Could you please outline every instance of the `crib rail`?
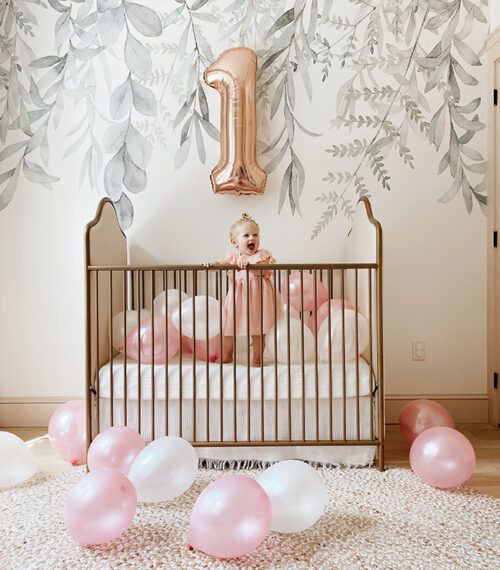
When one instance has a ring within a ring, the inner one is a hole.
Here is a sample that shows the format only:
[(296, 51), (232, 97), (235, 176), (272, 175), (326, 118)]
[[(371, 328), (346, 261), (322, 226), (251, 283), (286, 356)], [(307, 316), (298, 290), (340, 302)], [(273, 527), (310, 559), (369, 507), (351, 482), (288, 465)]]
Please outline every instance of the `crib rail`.
[[(199, 265), (131, 265), (87, 257), (86, 278), (87, 324), (86, 371), (88, 444), (107, 425), (131, 425), (150, 440), (163, 435), (179, 435), (198, 447), (299, 446), (373, 445), (379, 447), (378, 464), (383, 469), (384, 424), (383, 382), (381, 260), (368, 263), (268, 264), (249, 265), (244, 271), (228, 264), (210, 268)], [(237, 287), (241, 287), (243, 307), (242, 321), (237, 319)], [(174, 289), (175, 303), (185, 309), (186, 315), (167, 305)], [(154, 299), (165, 292), (166, 306), (160, 312)], [(233, 357), (224, 363), (227, 342), (233, 346)], [(123, 331), (123, 345), (117, 349), (117, 331)], [(262, 354), (259, 362), (251, 364), (254, 350)], [(270, 286), (274, 294), (270, 302), (263, 289)], [(328, 303), (326, 311), (320, 312), (320, 301)], [(257, 326), (251, 318), (257, 307)], [(265, 330), (270, 317), (274, 326)], [(333, 300), (338, 305), (330, 310)]]

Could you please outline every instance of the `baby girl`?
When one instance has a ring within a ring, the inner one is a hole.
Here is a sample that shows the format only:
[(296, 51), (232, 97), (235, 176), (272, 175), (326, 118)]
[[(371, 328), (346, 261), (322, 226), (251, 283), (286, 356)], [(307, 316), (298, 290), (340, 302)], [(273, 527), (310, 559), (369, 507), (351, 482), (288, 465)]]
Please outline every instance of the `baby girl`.
[[(260, 366), (262, 359), (262, 352), (265, 336), (274, 324), (275, 304), (278, 319), (281, 311), (280, 303), (276, 303), (274, 288), (272, 282), (272, 271), (268, 270), (250, 271), (248, 276), (249, 300), (249, 327), (247, 327), (247, 278), (246, 271), (236, 271), (233, 284), (233, 271), (229, 272), (230, 283), (225, 303), (226, 319), (223, 332), (224, 336), (223, 345), (223, 362), (231, 362), (233, 357), (233, 335), (235, 330), (237, 336), (246, 335), (248, 328), (252, 339), (252, 366)], [(231, 226), (229, 234), (231, 244), (237, 249), (237, 253), (228, 253), (223, 261), (207, 262), (203, 265), (207, 267), (218, 265), (237, 265), (240, 269), (244, 269), (250, 264), (273, 264), (277, 262), (268, 250), (259, 249), (260, 243), (259, 225), (247, 214), (242, 214), (241, 218)], [(262, 308), (262, 324), (261, 321), (261, 306)]]

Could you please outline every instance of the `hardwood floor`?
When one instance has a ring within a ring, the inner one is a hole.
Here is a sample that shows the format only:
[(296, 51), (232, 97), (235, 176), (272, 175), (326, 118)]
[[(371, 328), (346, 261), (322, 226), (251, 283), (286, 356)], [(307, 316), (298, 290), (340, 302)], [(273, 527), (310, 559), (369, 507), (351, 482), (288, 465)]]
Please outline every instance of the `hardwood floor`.
[[(476, 469), (467, 486), (487, 494), (500, 498), (500, 430), (486, 424), (464, 424), (456, 427), (470, 440), (474, 447), (477, 461)], [(5, 431), (11, 431), (29, 443), (43, 471), (57, 472), (73, 469), (70, 465), (66, 463), (57, 455), (44, 435), (48, 432), (46, 427), (32, 428), (1, 428)], [(402, 439), (397, 425), (387, 425), (386, 430), (386, 463), (388, 467), (394, 466), (408, 468), (409, 464), (408, 459), (409, 446)]]

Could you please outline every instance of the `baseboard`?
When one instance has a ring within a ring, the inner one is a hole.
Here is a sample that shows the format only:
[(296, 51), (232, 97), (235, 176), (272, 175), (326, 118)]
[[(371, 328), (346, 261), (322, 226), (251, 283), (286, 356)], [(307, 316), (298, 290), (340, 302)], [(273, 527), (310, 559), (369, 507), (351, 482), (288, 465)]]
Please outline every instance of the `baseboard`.
[[(447, 408), (456, 423), (488, 423), (488, 398), (486, 394), (463, 394), (413, 395), (386, 395), (386, 424), (397, 424), (401, 408), (413, 399), (431, 399), (437, 401)], [(76, 397), (25, 397), (23, 398), (0, 398), (0, 427), (30, 427), (47, 426), (50, 418), (58, 406)]]
[(401, 409), (409, 402), (416, 399), (426, 399), (433, 400), (444, 406), (448, 411), (456, 423), (488, 423), (488, 396), (485, 394), (438, 394), (428, 395), (407, 394), (403, 395), (386, 395), (385, 410), (386, 424), (397, 424)]
[(0, 427), (30, 427), (47, 426), (52, 415), (57, 408), (62, 404), (70, 400), (79, 399), (74, 397), (22, 397), (0, 398)]

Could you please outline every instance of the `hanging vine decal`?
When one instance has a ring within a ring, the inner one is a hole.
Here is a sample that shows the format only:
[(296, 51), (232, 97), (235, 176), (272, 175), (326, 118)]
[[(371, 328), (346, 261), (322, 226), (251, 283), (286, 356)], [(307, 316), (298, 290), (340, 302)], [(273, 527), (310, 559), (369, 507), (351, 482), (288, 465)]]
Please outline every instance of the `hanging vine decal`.
[[(149, 163), (154, 145), (166, 150), (174, 170), (184, 169), (188, 156), (205, 165), (208, 147), (218, 144), (220, 135), (214, 121), (202, 75), (218, 54), (232, 45), (251, 47), (258, 55), (258, 82), (259, 160), (270, 176), (269, 192), (275, 188), (278, 212), (302, 215), (305, 201), (317, 205), (319, 212), (311, 237), (318, 237), (338, 214), (351, 217), (358, 197), (397, 189), (394, 161), (409, 169), (419, 169), (415, 146), (432, 147), (436, 153), (435, 174), (450, 181), (438, 201), (444, 203), (461, 198), (467, 212), (486, 206), (486, 162), (475, 141), (484, 128), (479, 77), (481, 38), (487, 32), (486, 0), (276, 0), (170, 0), (155, 9), (125, 0), (29, 0), (5, 0), (0, 9), (0, 210), (11, 201), (20, 177), (51, 190), (59, 179), (50, 163), (50, 142), (55, 136), (68, 138), (61, 160), (79, 159), (78, 183), (110, 196), (117, 206), (123, 228), (133, 223), (133, 195), (146, 189)], [(48, 53), (33, 53), (33, 39), (38, 33), (37, 15), (49, 11), (53, 17), (55, 49)], [(328, 99), (327, 117), (318, 129), (310, 110)], [(304, 147), (324, 148), (324, 159), (311, 161)], [(312, 188), (312, 173), (330, 163), (320, 175), (324, 189)], [(62, 134), (60, 126), (63, 115), (74, 123)]]

